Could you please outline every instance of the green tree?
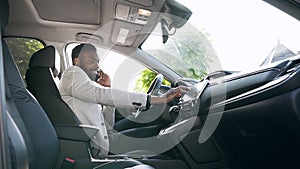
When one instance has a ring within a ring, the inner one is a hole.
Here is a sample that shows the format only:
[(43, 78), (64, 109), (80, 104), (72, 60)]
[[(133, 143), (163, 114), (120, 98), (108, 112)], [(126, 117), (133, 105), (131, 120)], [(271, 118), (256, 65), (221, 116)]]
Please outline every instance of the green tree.
[[(133, 90), (141, 92), (146, 93), (150, 86), (152, 81), (154, 80), (157, 75), (158, 74), (149, 69), (144, 69), (146, 70), (142, 71), (141, 76), (137, 79), (135, 89)], [(165, 79), (164, 79), (162, 83), (164, 85), (170, 86), (171, 84), (170, 82)]]
[(22, 78), (25, 79), (25, 75), (26, 71), (28, 68), (30, 58), (32, 54), (40, 49), (44, 48), (44, 45), (39, 41), (35, 39), (27, 38), (20, 38), (8, 37), (10, 38), (5, 38), (5, 40), (9, 48), (11, 53), (14, 58), (15, 62), (17, 65), (21, 74)]
[[(168, 41), (164, 45), (160, 45), (154, 49), (148, 49), (146, 52), (160, 60), (163, 63), (172, 68), (184, 77), (196, 79), (202, 79), (208, 72), (208, 65), (216, 58), (216, 54), (212, 47), (209, 39), (210, 37), (208, 33), (203, 34), (203, 33), (197, 30), (193, 31), (189, 30), (190, 31), (177, 31), (174, 37), (170, 36)], [(138, 79), (136, 84), (139, 91), (144, 91), (148, 89), (151, 83), (156, 75), (157, 74), (147, 69), (142, 72), (142, 76)]]

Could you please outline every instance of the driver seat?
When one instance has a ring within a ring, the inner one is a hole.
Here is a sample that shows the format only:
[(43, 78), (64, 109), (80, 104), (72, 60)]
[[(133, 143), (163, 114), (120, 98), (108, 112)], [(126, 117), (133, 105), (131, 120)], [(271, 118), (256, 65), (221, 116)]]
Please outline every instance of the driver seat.
[(99, 130), (90, 126), (88, 127), (83, 127), (73, 111), (69, 107), (62, 99), (54, 80), (59, 74), (60, 57), (54, 46), (48, 46), (33, 54), (29, 63), (29, 68), (26, 73), (25, 79), (28, 85), (28, 89), (37, 99), (47, 114), (53, 125), (58, 135), (61, 147), (60, 150), (60, 156), (65, 157), (71, 157), (76, 161), (80, 161), (81, 163), (75, 165), (79, 168), (88, 168), (97, 167), (98, 169), (107, 168), (123, 168), (135, 166), (139, 166), (140, 169), (151, 169), (151, 166), (142, 164), (141, 162), (131, 159), (106, 163), (99, 166), (99, 163), (91, 163), (91, 158), (92, 151), (89, 144), (90, 138)]
[(53, 125), (60, 125), (64, 124), (73, 125), (78, 125), (81, 124), (73, 112), (69, 107), (62, 99), (57, 87), (54, 79), (57, 79), (59, 74), (60, 68), (60, 59), (59, 55), (54, 46), (48, 46), (33, 54), (29, 62), (29, 68), (26, 72), (25, 79), (29, 90), (37, 99), (49, 117)]

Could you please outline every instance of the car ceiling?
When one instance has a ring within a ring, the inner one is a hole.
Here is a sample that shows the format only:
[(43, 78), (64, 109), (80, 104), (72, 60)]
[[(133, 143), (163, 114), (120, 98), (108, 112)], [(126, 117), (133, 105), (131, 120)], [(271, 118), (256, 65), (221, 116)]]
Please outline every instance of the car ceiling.
[[(110, 47), (115, 44), (119, 46), (123, 46), (138, 47), (144, 40), (146, 35), (145, 32), (151, 31), (155, 25), (157, 15), (153, 14), (160, 11), (163, 5), (164, 1), (154, 1), (150, 6), (151, 0), (144, 0), (140, 1), (136, 0), (119, 0), (117, 1), (107, 0), (36, 0), (9, 0), (10, 6), (10, 13), (8, 26), (5, 35), (8, 36), (13, 36), (32, 37), (43, 40), (44, 42), (57, 43), (62, 43), (78, 41), (84, 41), (87, 39), (104, 46)], [(115, 19), (116, 13), (115, 15), (116, 4), (120, 4), (124, 6), (152, 11), (152, 15), (148, 19), (147, 24), (137, 24)], [(128, 37), (125, 42), (119, 43), (118, 38), (121, 28), (124, 28), (129, 31)]]
[[(124, 46), (134, 48), (138, 47), (145, 39), (156, 24), (157, 14), (162, 8), (165, 0), (84, 0), (9, 0), (10, 6), (10, 16), (7, 30), (5, 34), (7, 36), (12, 36), (33, 37), (42, 40), (51, 44), (56, 43), (64, 44), (69, 42), (80, 41), (84, 41), (87, 39), (91, 39), (96, 43), (100, 44), (107, 47), (118, 46)], [(125, 22), (115, 18), (116, 4), (119, 4), (133, 8), (144, 9), (151, 11), (152, 13), (148, 20), (148, 24), (138, 24), (127, 22)], [(300, 20), (300, 0), (263, 0), (279, 8)], [(122, 28), (124, 28), (129, 31), (129, 38), (127, 38), (125, 42), (119, 43), (118, 38)]]

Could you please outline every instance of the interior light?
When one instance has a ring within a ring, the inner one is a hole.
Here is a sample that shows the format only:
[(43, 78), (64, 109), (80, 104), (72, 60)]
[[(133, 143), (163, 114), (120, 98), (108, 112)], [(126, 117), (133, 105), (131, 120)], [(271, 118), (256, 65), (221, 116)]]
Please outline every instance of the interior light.
[(151, 11), (143, 9), (138, 9), (138, 13), (139, 15), (150, 16), (151, 15)]

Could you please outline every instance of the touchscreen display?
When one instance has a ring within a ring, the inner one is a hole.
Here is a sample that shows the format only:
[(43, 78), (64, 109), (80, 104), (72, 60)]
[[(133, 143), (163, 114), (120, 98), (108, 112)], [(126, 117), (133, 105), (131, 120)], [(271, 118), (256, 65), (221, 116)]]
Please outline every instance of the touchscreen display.
[(209, 82), (210, 81), (205, 79), (193, 86), (191, 89), (191, 90), (182, 97), (183, 102), (188, 102), (192, 100), (197, 100), (200, 96), (207, 85), (208, 85)]

